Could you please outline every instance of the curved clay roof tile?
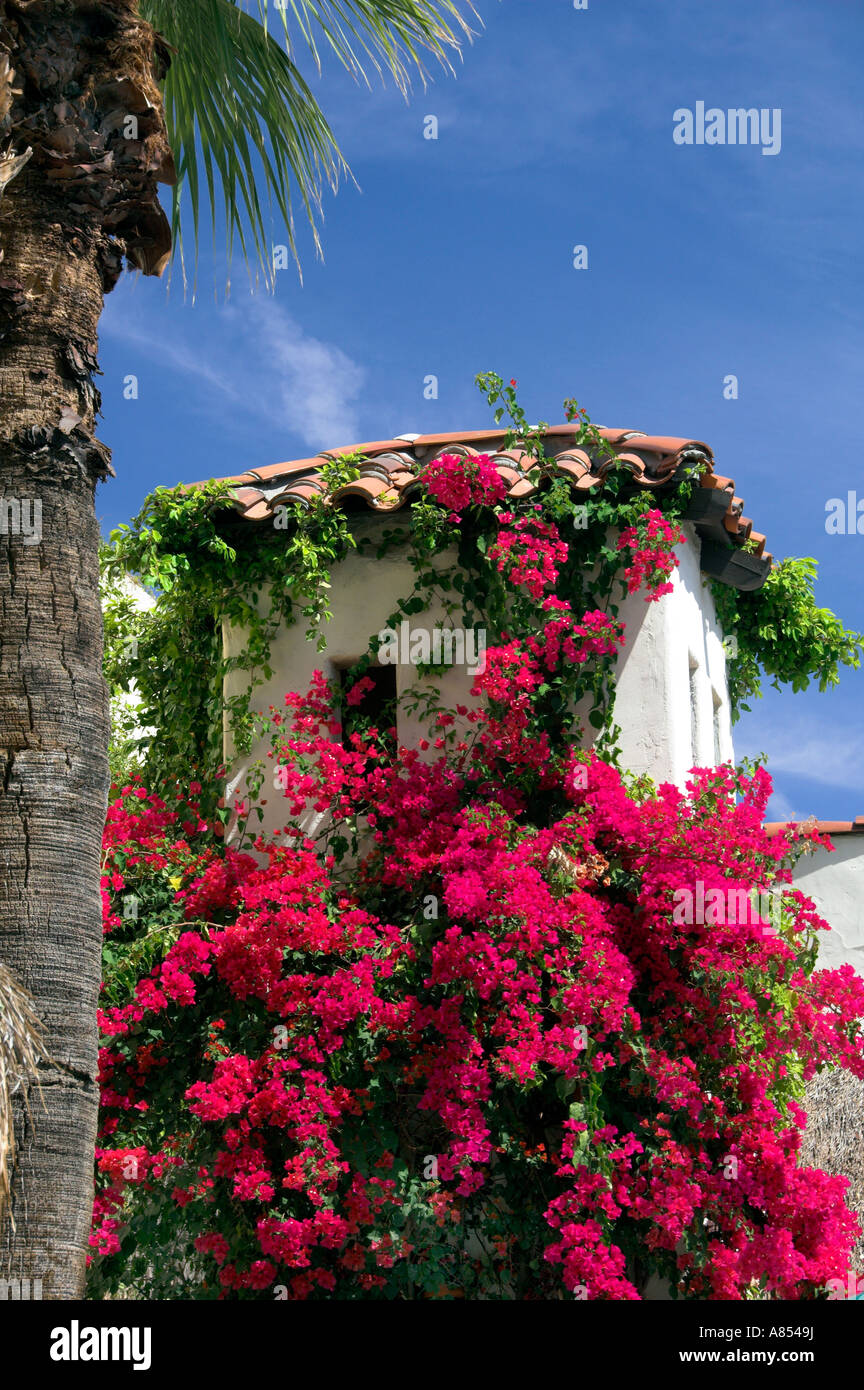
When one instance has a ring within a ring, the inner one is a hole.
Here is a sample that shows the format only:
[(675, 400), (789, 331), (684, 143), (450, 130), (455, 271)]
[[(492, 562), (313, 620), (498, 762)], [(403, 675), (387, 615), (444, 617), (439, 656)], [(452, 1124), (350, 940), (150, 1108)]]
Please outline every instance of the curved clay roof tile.
[[(505, 448), (506, 430), (493, 429), (399, 437), (324, 451), (314, 457), (266, 466), (219, 480), (236, 485), (236, 509), (246, 521), (264, 522), (284, 500), (307, 505), (313, 497), (324, 495), (332, 502), (359, 497), (373, 511), (392, 511), (407, 505), (415, 493), (424, 487), (423, 472), (447, 454), (468, 458), (489, 454), (514, 499), (532, 495), (538, 483), (529, 476), (535, 466), (534, 456), (520, 446)], [(600, 427), (597, 433), (615, 447), (620, 462), (629, 470), (638, 486), (654, 489), (667, 484), (682, 463), (703, 460), (705, 465), (699, 477), (699, 487), (728, 494), (726, 509), (718, 518), (705, 511), (704, 526), (738, 547), (748, 537), (756, 542), (755, 553), (768, 565), (773, 557), (765, 549), (765, 535), (752, 529), (752, 521), (743, 515), (743, 500), (734, 493), (734, 480), (714, 472), (714, 454), (706, 443), (684, 437), (650, 435), (636, 430)], [(572, 422), (547, 429), (548, 474), (567, 477), (576, 491), (583, 493), (602, 487), (613, 462), (602, 453), (576, 446), (579, 424)], [(323, 465), (353, 454), (366, 455), (357, 479), (331, 490), (321, 473)]]

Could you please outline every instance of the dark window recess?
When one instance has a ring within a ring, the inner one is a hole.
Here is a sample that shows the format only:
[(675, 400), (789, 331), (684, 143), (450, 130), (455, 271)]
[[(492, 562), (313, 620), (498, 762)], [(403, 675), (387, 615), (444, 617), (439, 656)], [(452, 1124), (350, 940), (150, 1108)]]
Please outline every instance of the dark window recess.
[(361, 701), (355, 705), (348, 704), (345, 694), (357, 681), (345, 667), (338, 671), (339, 678), (343, 747), (350, 748), (350, 735), (355, 732), (363, 733), (374, 727), (378, 730), (386, 746), (391, 752), (395, 752), (397, 739), (388, 732), (396, 723), (397, 711), (396, 665), (369, 666), (364, 677), (373, 681), (375, 688), (365, 690)]
[(698, 664), (691, 653), (689, 660), (689, 681), (691, 736), (691, 754), (690, 765), (695, 767), (699, 758), (699, 714), (698, 691)]
[(719, 766), (721, 762), (720, 739), (720, 712), (722, 705), (722, 698), (712, 687), (713, 707), (713, 728), (714, 750), (714, 760), (715, 766)]

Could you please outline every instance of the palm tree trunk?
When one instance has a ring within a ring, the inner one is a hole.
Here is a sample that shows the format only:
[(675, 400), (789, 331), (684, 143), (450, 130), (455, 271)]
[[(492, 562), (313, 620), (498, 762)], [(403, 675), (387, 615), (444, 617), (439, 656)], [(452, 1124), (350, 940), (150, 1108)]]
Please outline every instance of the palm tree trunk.
[(4, 170), (3, 149), (11, 140), (10, 181), (0, 197), (0, 671), (0, 959), (32, 996), (51, 1061), (41, 1069), (41, 1091), (17, 1099), (18, 1152), (12, 1179), (12, 1219), (0, 1233), (0, 1279), (40, 1279), (45, 1298), (74, 1298), (82, 1295), (92, 1204), (92, 1175), (98, 1099), (96, 1023), (101, 951), (100, 850), (107, 795), (108, 704), (102, 669), (102, 626), (98, 595), (98, 528), (94, 507), (95, 484), (111, 470), (108, 451), (92, 436), (100, 397), (93, 384), (100, 307), (121, 269), (122, 257), (149, 273), (162, 271), (171, 238), (156, 196), (156, 181), (171, 176), (159, 94), (154, 80), (155, 38), (127, 1), (0, 0), (0, 182)]

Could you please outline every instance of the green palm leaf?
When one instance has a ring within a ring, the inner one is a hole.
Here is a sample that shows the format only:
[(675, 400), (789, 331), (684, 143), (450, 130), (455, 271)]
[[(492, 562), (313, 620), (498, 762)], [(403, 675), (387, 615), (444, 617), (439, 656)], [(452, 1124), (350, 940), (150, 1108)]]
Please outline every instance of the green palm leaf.
[(368, 83), (370, 69), (406, 93), (413, 74), (425, 82), (424, 54), (450, 68), (450, 56), (460, 53), (460, 39), (471, 34), (459, 6), (474, 13), (470, 0), (282, 0), (278, 4), (256, 3), (254, 15), (238, 0), (140, 0), (140, 11), (174, 51), (164, 85), (166, 120), (177, 171), (172, 214), (174, 249), (183, 264), (183, 196), (186, 191), (197, 261), (202, 197), (206, 193), (215, 238), (220, 212), (224, 215), (229, 264), (237, 240), (247, 262), (255, 259), (271, 282), (270, 219), (275, 209), (282, 217), (293, 256), (297, 258), (292, 196), (298, 198), (320, 249), (318, 224), (324, 187), (335, 189), (348, 170), (323, 111), (294, 59), (302, 44), (320, 71), (322, 50), (331, 50), (356, 79)]

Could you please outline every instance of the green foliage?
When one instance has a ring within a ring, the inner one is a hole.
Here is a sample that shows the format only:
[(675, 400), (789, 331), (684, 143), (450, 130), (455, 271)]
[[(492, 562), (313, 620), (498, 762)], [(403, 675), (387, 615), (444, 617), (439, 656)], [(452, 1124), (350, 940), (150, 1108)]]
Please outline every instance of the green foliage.
[(855, 669), (860, 665), (863, 634), (847, 629), (830, 609), (817, 607), (814, 590), (818, 566), (813, 558), (787, 558), (773, 568), (762, 588), (754, 592), (741, 592), (711, 580), (718, 617), (724, 631), (735, 636), (738, 652), (728, 661), (730, 696), (734, 718), (751, 707), (744, 701), (762, 695), (761, 674), (769, 676), (774, 689), (788, 683), (794, 691), (804, 690), (816, 679), (821, 691), (838, 684), (841, 666)]
[[(489, 644), (515, 623), (520, 598), (486, 557), (497, 532), (496, 514), (487, 507), (471, 507), (455, 533), (443, 508), (424, 492), (414, 498), (409, 522), (357, 528), (343, 510), (319, 496), (305, 506), (292, 502), (276, 506), (273, 524), (254, 527), (234, 517), (231, 486), (219, 481), (199, 488), (156, 488), (130, 526), (119, 526), (102, 553), (106, 602), (106, 674), (116, 703), (111, 773), (122, 782), (138, 767), (152, 786), (222, 762), (225, 726), (237, 755), (249, 753), (267, 711), (254, 712), (254, 692), (272, 677), (270, 647), (280, 627), (302, 620), (307, 638), (325, 647), (331, 571), (354, 547), (379, 558), (398, 547), (415, 571), (414, 588), (399, 600), (386, 627), (440, 603), (447, 620), (468, 630), (486, 628)], [(561, 581), (574, 607), (599, 608), (616, 618), (624, 589), (617, 536), (648, 508), (659, 508), (670, 522), (685, 517), (694, 478), (661, 493), (634, 490), (632, 476), (574, 400), (566, 403), (568, 416), (579, 423), (575, 444), (607, 462), (603, 488), (577, 494), (545, 455), (544, 425), (529, 426), (513, 387), (491, 372), (476, 378), (499, 422), (508, 415), (507, 447), (523, 446), (534, 454), (543, 510), (569, 544)], [(840, 665), (858, 666), (861, 639), (814, 600), (815, 561), (788, 559), (775, 567), (762, 590), (750, 595), (711, 581), (721, 627), (737, 639), (737, 657), (730, 659), (730, 690), (734, 713), (749, 707), (741, 701), (761, 691), (760, 671), (798, 691), (816, 677), (822, 690), (837, 682)], [(565, 687), (561, 679), (544, 689), (545, 713), (554, 721), (567, 706), (588, 699), (587, 722), (598, 732), (597, 752), (615, 761), (618, 731), (613, 721), (615, 661), (611, 656), (586, 668)], [(136, 613), (119, 588), (122, 574), (134, 574), (159, 597), (152, 612)], [(356, 479), (362, 456), (346, 453), (322, 465), (324, 480), (334, 490)], [(375, 660), (378, 638), (371, 633), (366, 654), (350, 672), (358, 680)], [(406, 707), (433, 715), (428, 688), (417, 686)], [(137, 692), (136, 722), (159, 733), (137, 734), (123, 693)], [(230, 655), (224, 648), (223, 622), (236, 642)]]
[[(249, 707), (252, 692), (271, 678), (270, 645), (279, 627), (303, 619), (308, 637), (324, 645), (318, 629), (329, 617), (329, 571), (355, 543), (343, 511), (315, 501), (305, 510), (293, 505), (277, 509), (275, 524), (257, 530), (236, 521), (230, 540), (232, 490), (220, 481), (200, 488), (157, 488), (132, 523), (116, 528), (103, 552), (103, 589), (109, 596), (106, 615), (106, 675), (115, 697), (134, 688), (139, 699), (138, 722), (156, 731), (137, 740), (142, 769), (153, 786), (167, 779), (188, 779), (191, 770), (221, 765), (223, 754), (223, 719), (227, 717), (235, 752), (242, 754), (251, 748), (257, 725)], [(150, 612), (134, 613), (122, 599), (121, 577), (129, 573), (157, 592), (157, 607)], [(244, 639), (233, 655), (223, 651), (223, 622)], [(331, 466), (338, 481), (346, 481), (357, 465), (344, 459)], [(225, 679), (240, 670), (240, 692), (226, 697)], [(115, 761), (122, 762), (126, 746), (119, 730), (115, 739)]]

